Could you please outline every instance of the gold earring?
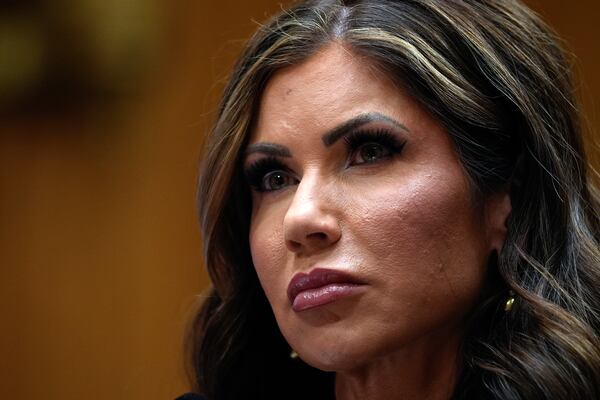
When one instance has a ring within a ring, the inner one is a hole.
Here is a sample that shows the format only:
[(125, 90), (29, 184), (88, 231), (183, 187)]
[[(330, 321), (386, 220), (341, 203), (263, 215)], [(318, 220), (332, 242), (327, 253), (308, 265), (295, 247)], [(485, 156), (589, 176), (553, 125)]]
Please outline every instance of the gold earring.
[(513, 305), (515, 301), (514, 293), (511, 289), (509, 292), (509, 296), (504, 306), (504, 311), (508, 313), (509, 312), (512, 310)]

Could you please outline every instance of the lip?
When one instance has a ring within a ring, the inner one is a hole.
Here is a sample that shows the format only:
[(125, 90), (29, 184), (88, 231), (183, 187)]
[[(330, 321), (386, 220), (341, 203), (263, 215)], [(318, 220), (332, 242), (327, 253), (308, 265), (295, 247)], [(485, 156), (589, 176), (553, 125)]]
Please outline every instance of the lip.
[(301, 311), (330, 303), (340, 298), (356, 293), (364, 283), (348, 273), (337, 270), (321, 268), (316, 268), (308, 273), (296, 273), (291, 280), (288, 286), (287, 293), (290, 302), (294, 311)]

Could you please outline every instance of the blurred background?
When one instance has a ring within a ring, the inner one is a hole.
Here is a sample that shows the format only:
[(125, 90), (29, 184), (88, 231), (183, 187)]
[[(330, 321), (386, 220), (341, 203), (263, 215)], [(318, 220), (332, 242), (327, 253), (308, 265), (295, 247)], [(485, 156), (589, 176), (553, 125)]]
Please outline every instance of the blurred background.
[[(209, 285), (203, 268), (195, 201), (197, 171), (204, 133), (214, 117), (218, 97), (231, 67), (244, 42), (260, 21), (281, 8), (279, 0), (219, 2), (200, 0), (2, 0), (0, 8), (0, 397), (8, 399), (171, 399), (187, 390), (181, 354), (182, 333), (196, 297)], [(596, 1), (528, 0), (565, 39), (568, 49), (575, 54), (575, 69), (588, 125), (588, 144), (597, 139), (591, 132), (598, 132), (600, 104), (594, 98), (600, 91), (599, 6)], [(600, 166), (598, 151), (590, 148), (596, 167)]]

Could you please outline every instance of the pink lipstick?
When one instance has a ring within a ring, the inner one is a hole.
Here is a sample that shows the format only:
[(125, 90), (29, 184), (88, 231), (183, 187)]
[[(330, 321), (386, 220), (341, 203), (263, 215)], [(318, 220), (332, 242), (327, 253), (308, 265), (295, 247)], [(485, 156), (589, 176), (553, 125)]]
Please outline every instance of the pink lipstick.
[(348, 296), (357, 292), (364, 283), (344, 272), (329, 269), (317, 268), (308, 273), (296, 273), (289, 283), (287, 291), (288, 297), (292, 305), (292, 309), (297, 312), (324, 305), (332, 302), (342, 297)]

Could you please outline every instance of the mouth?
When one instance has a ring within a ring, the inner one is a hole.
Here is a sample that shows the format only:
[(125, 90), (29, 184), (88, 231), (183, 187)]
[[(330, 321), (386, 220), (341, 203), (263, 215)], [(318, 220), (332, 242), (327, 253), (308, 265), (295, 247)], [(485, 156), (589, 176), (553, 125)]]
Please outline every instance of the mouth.
[(308, 273), (296, 273), (288, 285), (287, 294), (293, 310), (297, 312), (325, 305), (333, 302), (341, 298), (354, 294), (364, 286), (363, 282), (344, 272), (330, 269), (317, 268)]

